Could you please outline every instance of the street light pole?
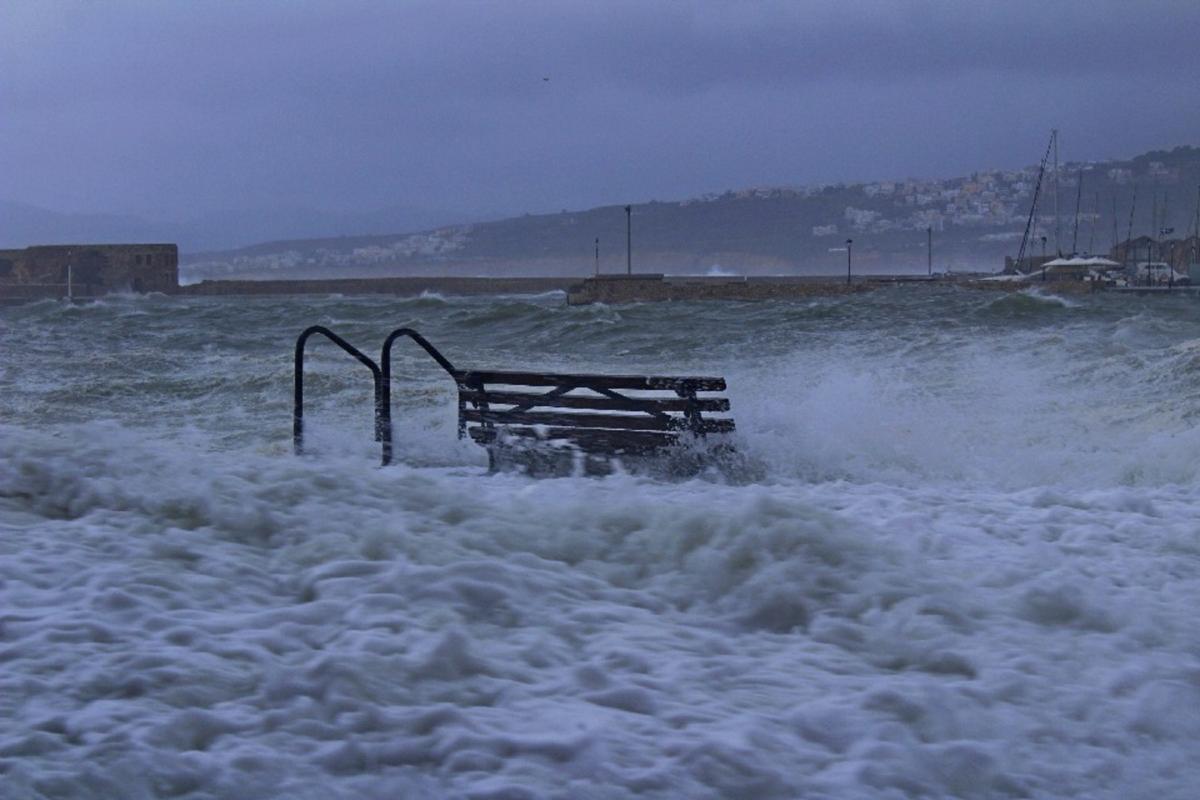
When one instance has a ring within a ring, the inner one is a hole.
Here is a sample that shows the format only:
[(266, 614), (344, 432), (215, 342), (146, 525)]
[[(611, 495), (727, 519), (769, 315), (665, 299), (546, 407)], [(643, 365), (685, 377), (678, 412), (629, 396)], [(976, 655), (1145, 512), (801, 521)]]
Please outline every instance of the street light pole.
[(631, 205), (626, 205), (625, 210), (627, 217), (627, 274), (632, 275), (631, 260)]
[[(1174, 263), (1175, 259), (1175, 245), (1173, 240), (1172, 242), (1167, 260), (1168, 272), (1168, 290), (1173, 289)], [(1166, 228), (1160, 228), (1160, 236), (1170, 235), (1165, 233)], [(1164, 222), (1165, 220), (1165, 210), (1164, 212)]]
[(931, 225), (927, 227), (928, 249), (928, 276), (932, 278), (932, 227)]
[(1047, 236), (1043, 235), (1041, 238), (1042, 248), (1042, 281), (1046, 281), (1046, 272), (1045, 268), (1046, 258), (1046, 250)]
[(598, 237), (596, 237), (595, 242), (595, 274), (597, 277), (600, 273), (599, 268), (599, 243), (600, 241)]
[(851, 268), (852, 262), (852, 239), (846, 239), (847, 251), (847, 284), (851, 284), (852, 276)]

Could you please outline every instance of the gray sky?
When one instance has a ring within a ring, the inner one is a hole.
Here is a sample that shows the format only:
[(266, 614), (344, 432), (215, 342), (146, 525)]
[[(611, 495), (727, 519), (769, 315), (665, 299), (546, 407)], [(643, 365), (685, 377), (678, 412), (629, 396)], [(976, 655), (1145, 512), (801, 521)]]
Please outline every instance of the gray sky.
[(169, 220), (232, 209), (301, 207), (348, 215), (385, 207), (433, 209), (459, 215), (516, 213), (688, 196), (727, 188), (959, 174), (987, 166), (1021, 166), (1038, 160), (1051, 126), (1062, 129), (1063, 158), (1089, 159), (1131, 155), (1147, 149), (1200, 142), (1200, 2), (1182, 2), (1025, 2), (650, 2), (234, 2), (4, 0), (0, 7), (0, 198), (65, 211), (128, 213)]

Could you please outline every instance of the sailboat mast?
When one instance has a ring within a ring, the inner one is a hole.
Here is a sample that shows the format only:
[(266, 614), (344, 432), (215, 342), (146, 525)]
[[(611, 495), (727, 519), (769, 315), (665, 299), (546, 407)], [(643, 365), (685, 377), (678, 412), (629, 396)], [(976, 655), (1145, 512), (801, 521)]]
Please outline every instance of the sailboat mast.
[(1200, 187), (1198, 187), (1196, 212), (1195, 217), (1195, 235), (1197, 240), (1197, 244), (1200, 245)]
[(1117, 198), (1115, 188), (1112, 199), (1112, 214), (1113, 236), (1113, 255), (1115, 255), (1115, 251), (1119, 242), (1117, 210)]
[(1094, 250), (1095, 232), (1099, 216), (1099, 192), (1094, 192), (1094, 210), (1091, 222), (1089, 237), (1089, 241), (1088, 254), (1094, 254)]
[(1193, 254), (1192, 263), (1196, 263), (1200, 262), (1200, 187), (1198, 187), (1197, 200), (1195, 219), (1195, 233), (1193, 241)]
[(1198, 187), (1197, 200), (1195, 219), (1195, 235), (1200, 245), (1200, 187)]
[(1029, 243), (1030, 234), (1039, 209), (1038, 204), (1045, 171), (1050, 154), (1050, 149), (1054, 138), (1052, 133), (1052, 139), (1047, 145), (1047, 149), (1040, 162), (1037, 180), (1035, 184), (1032, 202), (1029, 215), (1015, 265), (1016, 272), (1020, 272), (1022, 263)]
[(1132, 232), (1136, 207), (1137, 189), (1137, 184), (1135, 183), (1132, 196), (1125, 251), (1125, 261), (1129, 261), (1130, 257), (1130, 250), (1132, 246)]
[(1077, 182), (1077, 193), (1076, 206), (1074, 218), (1073, 236), (1072, 243), (1072, 255), (1077, 254), (1077, 244), (1082, 187), (1082, 181), (1083, 171), (1081, 168), (1078, 173)]
[(1054, 162), (1054, 204), (1055, 226), (1055, 243), (1056, 255), (1061, 257), (1062, 253), (1060, 241), (1059, 185), (1058, 135), (1058, 129), (1052, 129), (1053, 154)]

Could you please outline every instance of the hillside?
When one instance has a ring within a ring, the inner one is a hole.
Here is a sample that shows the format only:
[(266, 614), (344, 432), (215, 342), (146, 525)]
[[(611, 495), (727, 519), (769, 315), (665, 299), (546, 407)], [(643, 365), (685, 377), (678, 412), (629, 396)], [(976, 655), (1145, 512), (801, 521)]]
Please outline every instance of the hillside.
[[(935, 269), (996, 271), (1019, 247), (1036, 183), (1037, 166), (1016, 170), (985, 170), (963, 177), (939, 180), (907, 180), (794, 188), (754, 188), (674, 202), (653, 201), (633, 206), (633, 263), (637, 272), (702, 273), (715, 269), (746, 274), (835, 273), (844, 268), (844, 239), (853, 238), (855, 268), (864, 272), (925, 272), (928, 228), (933, 230)], [(406, 234), (281, 241), (236, 250), (184, 256), (185, 279), (418, 275), (586, 275), (594, 271), (594, 241), (600, 239), (600, 270), (614, 272), (625, 270), (625, 215), (622, 205), (535, 215)], [(1200, 148), (1186, 147), (1146, 153), (1129, 160), (1063, 164), (1059, 176), (1060, 249), (1107, 252), (1115, 240), (1172, 227), (1179, 233), (1193, 228), (1200, 180)], [(1055, 238), (1053, 185), (1047, 180), (1040, 203), (1038, 236), (1046, 235), (1052, 252)], [(1076, 197), (1081, 198), (1076, 226)]]

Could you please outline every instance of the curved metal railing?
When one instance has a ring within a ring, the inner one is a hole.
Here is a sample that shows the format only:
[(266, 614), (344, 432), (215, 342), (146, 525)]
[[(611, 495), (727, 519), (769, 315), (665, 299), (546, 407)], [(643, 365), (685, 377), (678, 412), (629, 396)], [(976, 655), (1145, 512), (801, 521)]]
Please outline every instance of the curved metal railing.
[(381, 350), (381, 387), (379, 413), (377, 423), (383, 449), (381, 465), (386, 466), (392, 462), (393, 448), (391, 405), (391, 349), (397, 338), (408, 337), (425, 350), (455, 381), (456, 385), (461, 383), (461, 373), (438, 350), (416, 331), (407, 327), (393, 330), (385, 340)]
[(295, 455), (301, 455), (303, 451), (304, 419), (304, 386), (303, 382), (305, 349), (308, 339), (315, 334), (323, 335), (371, 370), (374, 384), (374, 396), (375, 436), (377, 441), (381, 439), (382, 377), (380, 367), (370, 358), (332, 331), (322, 326), (314, 325), (304, 330), (297, 339), (294, 357), (295, 372), (294, 379), (293, 444)]
[(394, 342), (399, 338), (408, 337), (421, 347), (460, 385), (463, 374), (418, 332), (410, 328), (399, 328), (390, 333), (382, 346), (380, 363), (376, 362), (328, 328), (315, 325), (304, 330), (297, 339), (294, 356), (295, 372), (294, 380), (293, 447), (296, 455), (303, 454), (304, 422), (304, 357), (307, 340), (316, 333), (324, 336), (371, 370), (374, 384), (374, 421), (375, 439), (382, 444), (382, 466), (391, 465), (393, 457), (393, 435), (391, 411), (391, 353)]

